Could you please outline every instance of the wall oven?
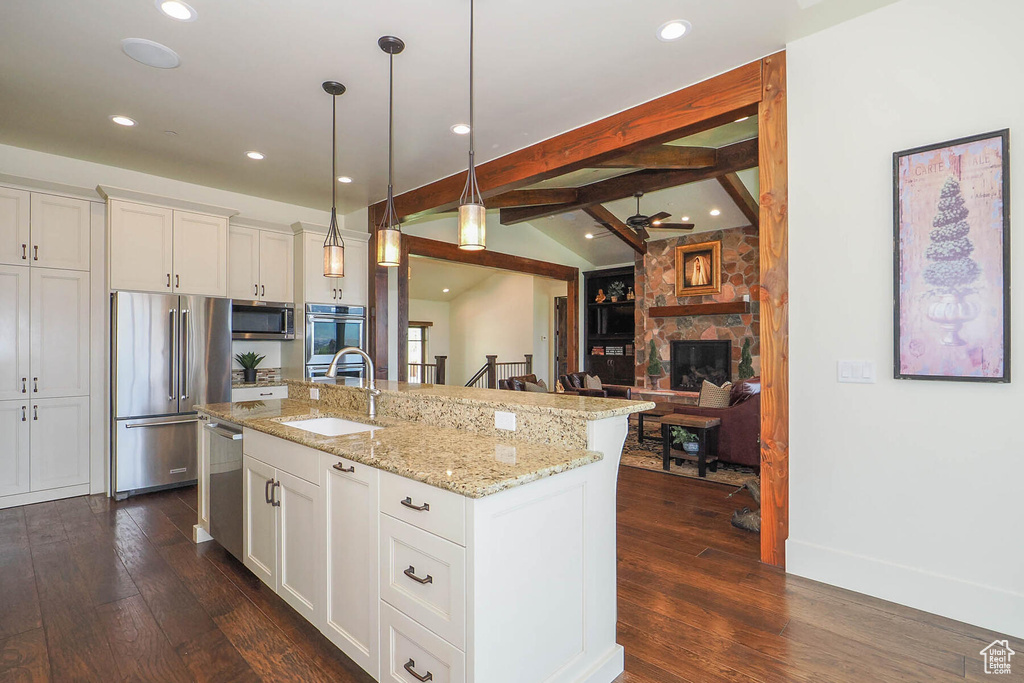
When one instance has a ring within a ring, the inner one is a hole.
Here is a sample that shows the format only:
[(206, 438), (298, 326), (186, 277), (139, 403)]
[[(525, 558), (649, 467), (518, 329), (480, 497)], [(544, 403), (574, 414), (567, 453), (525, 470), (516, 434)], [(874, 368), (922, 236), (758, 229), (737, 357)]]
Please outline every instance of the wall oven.
[(239, 340), (291, 340), (295, 337), (294, 303), (275, 303), (256, 301), (232, 300), (232, 339)]
[[(365, 350), (365, 336), (366, 312), (364, 307), (309, 304), (306, 308), (305, 351), (305, 377), (309, 379), (324, 377), (336, 351), (347, 346), (353, 346)], [(337, 377), (364, 378), (364, 367), (361, 357), (355, 354), (348, 354), (339, 360)]]

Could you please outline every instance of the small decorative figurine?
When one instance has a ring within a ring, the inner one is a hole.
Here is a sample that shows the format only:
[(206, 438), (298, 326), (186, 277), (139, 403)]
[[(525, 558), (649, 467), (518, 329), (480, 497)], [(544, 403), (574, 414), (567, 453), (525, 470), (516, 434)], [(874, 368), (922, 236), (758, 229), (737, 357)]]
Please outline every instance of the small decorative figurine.
[(595, 298), (595, 302), (600, 303), (604, 302), (606, 299), (603, 289), (599, 289), (596, 297)]
[(626, 295), (626, 299), (629, 300), (635, 300), (635, 294), (633, 290), (633, 287), (629, 287)]

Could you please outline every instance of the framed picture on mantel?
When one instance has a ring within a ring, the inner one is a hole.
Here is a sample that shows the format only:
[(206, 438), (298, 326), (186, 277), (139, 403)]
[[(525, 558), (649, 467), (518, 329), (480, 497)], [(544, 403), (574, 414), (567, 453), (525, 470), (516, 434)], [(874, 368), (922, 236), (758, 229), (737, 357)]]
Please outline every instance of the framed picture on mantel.
[(677, 246), (675, 252), (676, 297), (680, 297), (713, 294), (721, 292), (721, 243), (716, 241)]
[(1009, 130), (1003, 130), (894, 153), (894, 232), (895, 250), (894, 279), (895, 378), (990, 382), (1010, 382)]

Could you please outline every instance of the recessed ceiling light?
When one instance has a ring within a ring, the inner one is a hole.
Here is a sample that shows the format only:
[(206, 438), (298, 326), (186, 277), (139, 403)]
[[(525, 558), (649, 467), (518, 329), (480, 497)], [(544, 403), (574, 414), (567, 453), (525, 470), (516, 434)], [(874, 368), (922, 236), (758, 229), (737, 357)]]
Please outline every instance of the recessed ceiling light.
[(162, 13), (171, 18), (179, 21), (186, 22), (194, 21), (197, 17), (196, 11), (188, 4), (179, 0), (156, 0), (156, 6)]
[(587, 233), (583, 236), (587, 239), (593, 239), (594, 237), (595, 236), (591, 233)]
[(450, 290), (449, 288), (445, 288), (441, 291), (444, 293), (446, 293), (450, 292)]
[(458, 135), (465, 135), (469, 133), (471, 129), (469, 125), (464, 123), (459, 123), (450, 127), (452, 132)]
[(684, 222), (688, 222), (690, 219), (690, 217), (688, 216), (681, 216), (680, 220)]
[(126, 127), (132, 127), (136, 125), (136, 121), (126, 116), (120, 115), (114, 115), (109, 118), (116, 124)]
[(177, 68), (180, 64), (180, 58), (173, 50), (159, 43), (149, 40), (137, 38), (128, 38), (121, 41), (122, 49), (126, 55), (138, 62), (151, 67), (165, 69)]
[(749, 119), (749, 116), (745, 116), (735, 120), (735, 123), (737, 123), (745, 121)]
[(660, 26), (657, 32), (657, 36), (659, 40), (666, 42), (677, 40), (689, 32), (691, 28), (691, 24), (684, 20), (672, 20)]
[(337, 178), (338, 182), (345, 184), (352, 183), (353, 179), (351, 177), (345, 176), (340, 176)]
[(721, 211), (717, 209), (713, 209), (710, 211), (710, 215), (712, 216), (716, 216), (720, 215)]
[(253, 160), (261, 160), (265, 158), (264, 154), (257, 151), (249, 151), (245, 153), (247, 157)]

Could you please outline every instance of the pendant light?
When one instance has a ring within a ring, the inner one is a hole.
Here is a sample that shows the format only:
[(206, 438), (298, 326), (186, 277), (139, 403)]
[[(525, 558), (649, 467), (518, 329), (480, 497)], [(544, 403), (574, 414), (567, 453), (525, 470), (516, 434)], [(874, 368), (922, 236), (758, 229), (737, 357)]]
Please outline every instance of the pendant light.
[(336, 189), (337, 185), (336, 176), (336, 103), (337, 97), (346, 91), (346, 87), (341, 83), (334, 81), (327, 81), (322, 84), (323, 90), (332, 96), (332, 170), (331, 175), (332, 185), (332, 204), (330, 226), (324, 244), (323, 273), (325, 277), (344, 277), (344, 242), (339, 232), (336, 215)]
[(486, 211), (477, 180), (475, 167), (474, 75), (473, 65), (474, 49), (474, 0), (470, 0), (470, 64), (469, 71), (470, 79), (469, 88), (470, 96), (469, 137), (469, 167), (466, 185), (460, 199), (459, 212), (459, 248), (472, 251), (486, 249)]
[(401, 224), (393, 203), (393, 56), (404, 51), (405, 45), (401, 39), (393, 36), (384, 36), (379, 39), (378, 45), (389, 57), (389, 140), (388, 144), (389, 156), (387, 200), (383, 216), (377, 230), (377, 266), (392, 267), (400, 265)]

